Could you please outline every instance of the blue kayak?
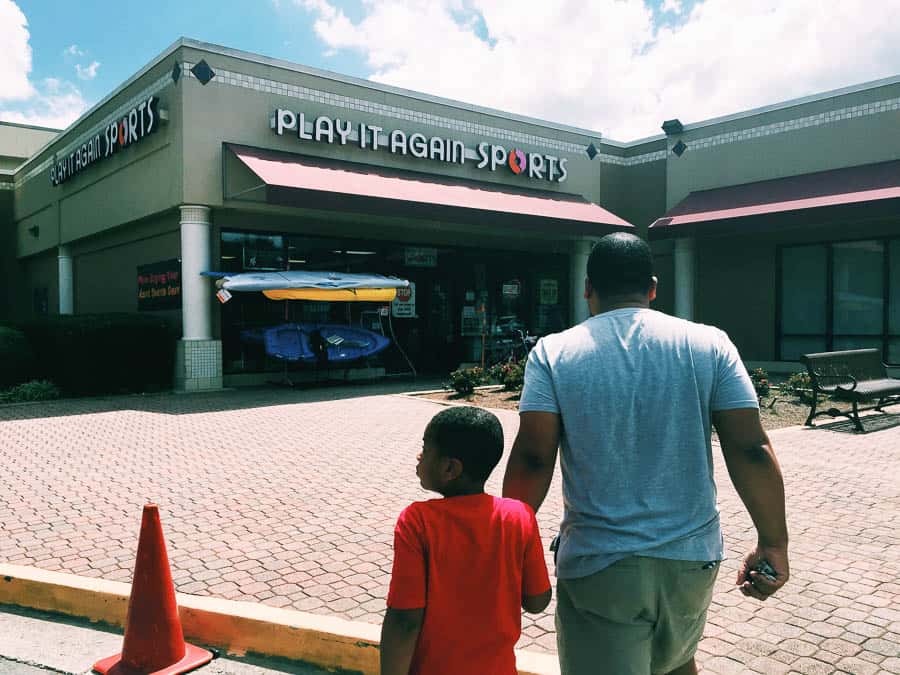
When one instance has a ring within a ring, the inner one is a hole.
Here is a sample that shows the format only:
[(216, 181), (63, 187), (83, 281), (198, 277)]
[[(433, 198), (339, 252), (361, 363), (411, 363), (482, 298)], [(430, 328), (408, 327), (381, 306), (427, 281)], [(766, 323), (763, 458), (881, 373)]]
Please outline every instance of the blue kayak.
[(288, 361), (341, 363), (352, 361), (374, 355), (386, 349), (391, 343), (390, 339), (380, 334), (358, 327), (339, 324), (295, 323), (288, 323), (262, 329), (249, 329), (241, 332), (242, 341), (253, 343), (260, 343), (264, 346), (266, 353), (274, 358)]

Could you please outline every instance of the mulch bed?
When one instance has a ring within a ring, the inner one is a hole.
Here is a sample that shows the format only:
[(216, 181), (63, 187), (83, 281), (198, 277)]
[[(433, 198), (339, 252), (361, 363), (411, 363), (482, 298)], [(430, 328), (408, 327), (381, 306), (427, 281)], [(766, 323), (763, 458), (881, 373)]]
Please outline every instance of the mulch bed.
[[(776, 394), (762, 397), (760, 404), (760, 415), (764, 429), (769, 430), (803, 424), (809, 412), (809, 405), (800, 401), (796, 396)], [(487, 408), (514, 410), (518, 410), (519, 392), (511, 392), (498, 389), (479, 389), (472, 396), (466, 397), (451, 391), (423, 394), (422, 397), (438, 401), (474, 405)]]

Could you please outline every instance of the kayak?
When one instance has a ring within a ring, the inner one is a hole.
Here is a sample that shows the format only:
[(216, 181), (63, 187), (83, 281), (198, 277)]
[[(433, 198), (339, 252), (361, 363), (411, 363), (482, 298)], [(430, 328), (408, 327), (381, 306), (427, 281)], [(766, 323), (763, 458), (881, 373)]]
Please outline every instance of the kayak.
[(297, 323), (288, 323), (262, 329), (249, 329), (241, 332), (242, 341), (262, 344), (267, 354), (277, 359), (289, 361), (338, 363), (353, 361), (377, 354), (387, 348), (391, 343), (390, 339), (378, 333), (358, 327), (339, 324)]

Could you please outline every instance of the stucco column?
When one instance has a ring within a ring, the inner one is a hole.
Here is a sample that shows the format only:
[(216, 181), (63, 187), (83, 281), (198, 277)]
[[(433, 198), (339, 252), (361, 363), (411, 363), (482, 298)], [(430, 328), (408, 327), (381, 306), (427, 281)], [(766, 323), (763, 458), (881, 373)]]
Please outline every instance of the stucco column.
[(74, 285), (73, 262), (71, 252), (68, 246), (62, 245), (58, 247), (58, 277), (59, 311), (59, 315), (70, 315), (74, 314)]
[(569, 313), (572, 326), (586, 320), (589, 316), (587, 301), (584, 297), (584, 286), (587, 273), (587, 262), (594, 242), (590, 240), (578, 240), (574, 245), (570, 258), (570, 309)]
[(176, 358), (174, 382), (177, 391), (196, 391), (221, 389), (223, 383), (221, 341), (212, 339), (213, 287), (208, 278), (201, 276), (201, 272), (211, 270), (211, 233), (210, 210), (207, 206), (185, 205), (180, 207), (181, 256), (182, 332), (183, 336), (176, 346)]
[(695, 282), (696, 271), (695, 266), (695, 240), (691, 238), (680, 238), (675, 240), (674, 257), (675, 285), (675, 316), (692, 321), (694, 316)]
[(211, 252), (211, 237), (210, 210), (207, 206), (184, 205), (180, 207), (182, 307), (183, 340), (210, 340), (212, 336), (212, 303), (213, 295), (208, 278), (200, 276), (201, 272), (210, 270)]

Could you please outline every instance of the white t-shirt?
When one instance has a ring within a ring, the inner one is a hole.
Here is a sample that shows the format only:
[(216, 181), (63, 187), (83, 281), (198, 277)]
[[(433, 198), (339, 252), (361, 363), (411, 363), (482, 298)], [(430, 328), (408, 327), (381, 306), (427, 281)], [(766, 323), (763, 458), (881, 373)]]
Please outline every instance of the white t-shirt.
[(556, 576), (574, 579), (592, 574), (623, 558), (634, 555), (683, 560), (721, 560), (724, 554), (713, 476), (710, 411), (759, 407), (754, 387), (733, 343), (723, 331), (644, 308), (626, 308), (599, 314), (566, 331), (542, 338), (529, 355), (519, 412), (539, 411), (559, 413), (562, 420), (561, 456), (564, 508)]

